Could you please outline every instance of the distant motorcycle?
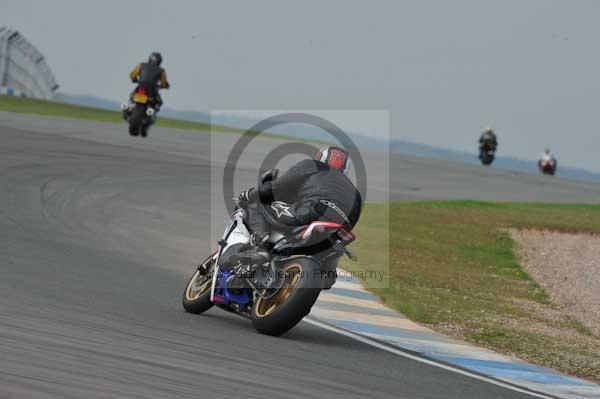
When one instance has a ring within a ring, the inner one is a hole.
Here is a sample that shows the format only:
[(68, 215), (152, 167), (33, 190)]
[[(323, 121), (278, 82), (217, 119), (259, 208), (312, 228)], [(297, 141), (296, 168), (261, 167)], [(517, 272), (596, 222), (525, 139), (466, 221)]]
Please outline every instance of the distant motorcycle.
[(495, 158), (496, 147), (493, 144), (489, 143), (482, 143), (484, 144), (480, 145), (479, 152), (479, 159), (481, 160), (482, 164), (487, 166), (491, 165)]
[(138, 136), (147, 137), (150, 126), (156, 122), (157, 106), (156, 98), (150, 96), (150, 91), (145, 86), (140, 85), (133, 92), (129, 102), (122, 105), (123, 115), (124, 119), (129, 123), (129, 132), (131, 136)]
[(542, 159), (538, 161), (538, 168), (540, 172), (541, 173), (547, 175), (555, 175), (557, 167), (557, 163), (556, 159), (552, 158), (550, 159)]
[(217, 249), (199, 266), (186, 285), (182, 301), (184, 309), (191, 313), (198, 314), (206, 311), (214, 305), (252, 320), (253, 325), (259, 332), (270, 335), (280, 335), (292, 328), (309, 313), (325, 284), (324, 274), (336, 273), (328, 270), (325, 265), (335, 263), (345, 254), (355, 261), (354, 255), (346, 248), (356, 237), (342, 225), (327, 221), (317, 221), (305, 226), (294, 228), (272, 226), (270, 241), (272, 257), (270, 261), (257, 266), (247, 258), (235, 256), (249, 247), (251, 236), (244, 221), (245, 210), (241, 206), (233, 212)]

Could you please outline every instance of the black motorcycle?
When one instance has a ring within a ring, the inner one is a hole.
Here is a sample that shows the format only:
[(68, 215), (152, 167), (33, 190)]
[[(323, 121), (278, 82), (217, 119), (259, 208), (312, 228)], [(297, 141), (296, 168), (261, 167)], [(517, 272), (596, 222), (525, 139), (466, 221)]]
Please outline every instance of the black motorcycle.
[(124, 119), (129, 123), (129, 132), (131, 136), (138, 136), (147, 137), (150, 126), (156, 122), (156, 116), (158, 109), (158, 100), (156, 97), (158, 92), (156, 90), (156, 96), (151, 94), (152, 90), (142, 85), (139, 85), (132, 94), (129, 102), (122, 105), (123, 115)]
[(480, 158), (482, 164), (486, 166), (487, 166), (491, 165), (495, 158), (496, 146), (491, 143), (482, 143), (479, 148), (479, 160)]
[(549, 175), (554, 176), (556, 173), (557, 167), (557, 163), (556, 159), (552, 158), (550, 159), (542, 159), (538, 161), (538, 168), (541, 174)]
[(267, 212), (262, 212), (272, 225), (269, 243), (271, 256), (269, 261), (256, 262), (246, 253), (251, 246), (252, 237), (246, 225), (244, 205), (240, 203), (238, 208), (234, 211), (216, 250), (196, 269), (185, 288), (182, 300), (184, 310), (196, 314), (202, 313), (214, 306), (250, 319), (258, 332), (270, 335), (280, 335), (292, 328), (310, 312), (322, 289), (330, 288), (336, 277), (336, 266), (339, 258), (345, 254), (355, 261), (354, 255), (346, 248), (356, 237), (343, 225), (328, 221), (316, 221), (307, 226), (293, 227), (281, 225)]

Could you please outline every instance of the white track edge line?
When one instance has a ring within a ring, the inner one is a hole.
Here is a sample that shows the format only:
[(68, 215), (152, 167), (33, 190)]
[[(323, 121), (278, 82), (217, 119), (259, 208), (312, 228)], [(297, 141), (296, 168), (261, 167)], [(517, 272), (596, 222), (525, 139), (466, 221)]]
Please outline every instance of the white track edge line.
[(327, 330), (349, 337), (361, 342), (403, 357), (453, 372), (505, 388), (518, 392), (544, 399), (556, 399), (556, 397), (550, 396), (525, 389), (487, 377), (472, 373), (468, 371), (429, 359), (413, 355), (403, 351), (380, 343), (367, 337), (327, 324), (316, 320), (312, 318), (303, 319), (308, 323)]

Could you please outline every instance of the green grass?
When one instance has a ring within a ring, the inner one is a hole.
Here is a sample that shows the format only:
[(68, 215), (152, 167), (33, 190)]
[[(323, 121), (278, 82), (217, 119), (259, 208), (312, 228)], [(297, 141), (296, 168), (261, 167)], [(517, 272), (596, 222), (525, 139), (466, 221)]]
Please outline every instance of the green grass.
[[(120, 112), (80, 106), (44, 100), (0, 95), (0, 111), (63, 117), (68, 118), (100, 121), (118, 123), (125, 123)], [(206, 133), (216, 133), (243, 134), (246, 130), (217, 125), (211, 125), (206, 123), (194, 122), (177, 119), (165, 118), (159, 117), (156, 126), (170, 128), (200, 131)], [(276, 135), (265, 133), (261, 133), (261, 137), (265, 137), (296, 141), (302, 141), (302, 140), (281, 135)], [(317, 143), (319, 141), (309, 141)]]
[[(387, 272), (382, 285), (375, 281), (365, 281), (367, 287), (382, 298), (384, 302), (416, 321), (450, 334), (505, 353), (513, 353), (529, 360), (574, 374), (600, 381), (600, 337), (593, 337), (588, 329), (572, 318), (560, 312), (544, 291), (521, 267), (515, 255), (515, 244), (508, 233), (510, 228), (548, 229), (569, 232), (600, 233), (600, 205), (570, 205), (494, 203), (471, 201), (428, 201), (381, 204), (367, 204), (356, 231), (358, 239), (352, 246), (359, 259), (357, 263), (344, 261), (343, 267), (352, 271), (374, 269)], [(571, 336), (579, 338), (570, 340), (558, 335), (559, 330), (572, 332)], [(588, 347), (580, 343), (585, 341), (593, 343)], [(561, 359), (560, 365), (554, 359)], [(386, 242), (389, 237), (389, 249)]]

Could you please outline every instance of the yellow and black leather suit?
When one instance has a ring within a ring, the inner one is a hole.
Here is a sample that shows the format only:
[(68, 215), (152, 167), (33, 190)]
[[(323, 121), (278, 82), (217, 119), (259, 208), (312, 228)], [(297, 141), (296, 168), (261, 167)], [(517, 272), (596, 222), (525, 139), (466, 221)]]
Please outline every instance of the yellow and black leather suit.
[(139, 83), (145, 85), (150, 85), (156, 87), (160, 82), (160, 87), (167, 90), (170, 86), (169, 82), (168, 82), (165, 70), (161, 67), (150, 63), (144, 62), (139, 64), (131, 71), (130, 76), (131, 80), (135, 83)]
[(130, 76), (132, 82), (144, 87), (147, 89), (151, 97), (155, 99), (155, 103), (160, 107), (163, 103), (162, 99), (158, 91), (158, 86), (160, 83), (160, 88), (165, 89), (169, 89), (170, 85), (167, 79), (165, 70), (161, 67), (155, 64), (147, 62), (144, 62), (139, 64), (131, 71)]

